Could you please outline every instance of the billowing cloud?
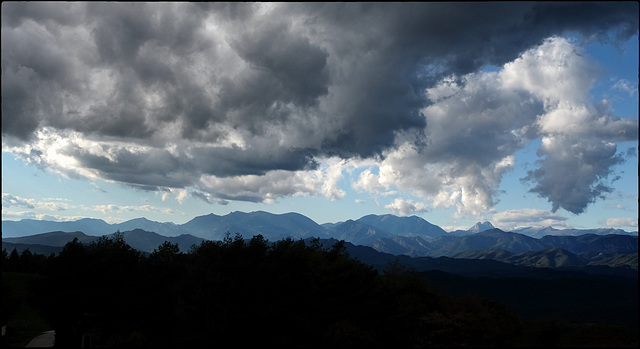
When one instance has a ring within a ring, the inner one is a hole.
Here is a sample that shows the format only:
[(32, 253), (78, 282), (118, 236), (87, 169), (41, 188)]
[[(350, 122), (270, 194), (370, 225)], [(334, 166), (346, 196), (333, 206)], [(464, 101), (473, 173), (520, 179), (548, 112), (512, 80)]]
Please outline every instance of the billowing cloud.
[(222, 200), (233, 200), (255, 202), (270, 203), (275, 202), (277, 198), (285, 196), (308, 195), (316, 195), (322, 184), (322, 179), (313, 172), (305, 171), (290, 171), (279, 170), (271, 171), (261, 176), (255, 175), (248, 175), (228, 177), (204, 176), (201, 180), (200, 192), (201, 197), (211, 198), (215, 201)]
[[(55, 3), (3, 2), (2, 7), (2, 127), (3, 149), (39, 166), (64, 175), (104, 179), (144, 189), (173, 193), (182, 201), (188, 194), (219, 204), (234, 200), (272, 203), (282, 196), (321, 195), (337, 200), (346, 194), (337, 185), (348, 160), (376, 160), (380, 170), (364, 173), (353, 186), (361, 190), (407, 190), (437, 206), (457, 206), (460, 212), (485, 212), (496, 203), (501, 176), (514, 166), (514, 153), (533, 139), (544, 138), (562, 149), (573, 149), (565, 154), (590, 154), (573, 164), (583, 169), (574, 174), (590, 189), (574, 197), (555, 197), (555, 189), (569, 190), (569, 182), (556, 186), (564, 171), (552, 165), (565, 159), (557, 146), (539, 151), (545, 158), (529, 176), (536, 193), (573, 212), (581, 212), (584, 205), (608, 190), (603, 181), (618, 160), (614, 142), (637, 138), (638, 121), (618, 118), (590, 103), (587, 95), (600, 70), (578, 52), (575, 45), (552, 37), (572, 30), (592, 39), (623, 40), (638, 32), (637, 3), (380, 3), (249, 3), (227, 4), (174, 3)], [(505, 68), (501, 72), (480, 73), (487, 64)]]
[(616, 153), (616, 144), (599, 140), (582, 140), (559, 136), (548, 136), (543, 138), (541, 146), (538, 151), (538, 155), (544, 157), (539, 168), (530, 171), (525, 180), (533, 181), (536, 185), (530, 190), (549, 200), (552, 204), (552, 212), (556, 211), (561, 207), (575, 214), (580, 214), (586, 209), (587, 205), (613, 191), (606, 180), (612, 172), (612, 167), (622, 162), (623, 158)]
[(395, 138), (401, 144), (385, 153), (384, 159), (378, 164), (378, 173), (368, 170), (362, 172), (355, 186), (377, 192), (394, 186), (430, 200), (434, 207), (457, 207), (459, 215), (470, 213), (479, 216), (490, 211), (501, 193), (499, 187), (503, 175), (515, 166), (514, 153), (535, 139), (542, 139), (542, 144), (538, 150), (539, 167), (529, 172), (524, 181), (532, 184), (531, 191), (550, 201), (554, 212), (561, 207), (578, 215), (591, 203), (612, 191), (610, 184), (614, 166), (624, 161), (624, 154), (617, 154), (616, 141), (638, 140), (638, 120), (615, 117), (605, 106), (590, 104), (589, 92), (599, 73), (598, 66), (580, 53), (576, 46), (565, 39), (555, 37), (527, 51), (497, 72), (473, 73), (459, 77), (451, 75), (425, 91), (432, 104), (422, 110), (428, 123), (418, 139), (415, 135)]
[(397, 198), (389, 204), (384, 207), (388, 209), (394, 214), (401, 216), (408, 216), (417, 213), (421, 213), (426, 211), (427, 207), (424, 203), (418, 202), (412, 200), (408, 200)]
[(638, 119), (626, 119), (614, 116), (605, 106), (594, 106), (588, 102), (589, 92), (597, 75), (597, 70), (592, 62), (582, 56), (568, 41), (560, 39), (552, 39), (547, 41), (536, 51), (530, 50), (517, 60), (505, 66), (504, 75), (509, 76), (508, 85), (518, 88), (524, 88), (545, 102), (545, 113), (539, 115), (535, 123), (542, 138), (542, 144), (537, 153), (542, 158), (539, 169), (531, 170), (526, 178), (536, 183), (531, 191), (549, 200), (552, 204), (554, 212), (561, 207), (576, 214), (582, 213), (588, 204), (612, 190), (607, 181), (614, 165), (624, 162), (624, 156), (617, 153), (616, 141), (638, 140)]
[(2, 193), (2, 207), (24, 207), (30, 209), (35, 209), (34, 200), (25, 199), (6, 193)]

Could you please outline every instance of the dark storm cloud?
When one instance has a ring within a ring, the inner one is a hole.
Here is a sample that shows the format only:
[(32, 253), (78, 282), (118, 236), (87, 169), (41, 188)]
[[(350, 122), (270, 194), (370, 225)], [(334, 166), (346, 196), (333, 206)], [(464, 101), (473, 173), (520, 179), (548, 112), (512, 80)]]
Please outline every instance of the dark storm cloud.
[(311, 44), (308, 39), (292, 32), (290, 27), (287, 23), (269, 22), (249, 29), (233, 40), (231, 45), (242, 58), (253, 67), (267, 75), (266, 79), (276, 84), (273, 88), (281, 90), (282, 95), (276, 96), (277, 100), (287, 103), (291, 102), (297, 105), (308, 106), (316, 103), (318, 98), (327, 93), (328, 75), (326, 68), (328, 54), (321, 47)]
[(69, 142), (63, 152), (66, 156), (70, 156), (77, 160), (83, 168), (99, 169), (103, 178), (132, 185), (147, 190), (158, 190), (165, 187), (176, 188), (181, 188), (190, 183), (196, 183), (201, 174), (208, 174), (223, 178), (244, 175), (264, 175), (267, 171), (278, 170), (294, 171), (301, 168), (312, 170), (317, 166), (310, 155), (303, 151), (272, 149), (262, 148), (249, 154), (238, 148), (228, 149), (219, 149), (203, 147), (191, 147), (185, 151), (174, 152), (163, 149), (152, 148), (146, 149), (130, 149), (126, 147), (112, 147), (108, 149), (108, 153), (89, 149), (80, 144)]
[[(86, 152), (67, 146), (60, 150), (100, 176), (137, 186), (182, 188), (197, 185), (201, 176), (263, 175), (275, 170), (295, 171), (315, 168), (317, 156), (364, 157), (380, 156), (396, 143), (398, 133), (410, 130), (424, 138), (429, 126), (420, 111), (431, 103), (424, 92), (446, 76), (473, 73), (488, 64), (500, 66), (550, 36), (574, 30), (590, 37), (605, 38), (607, 30), (618, 28), (616, 39), (625, 39), (638, 31), (637, 3), (512, 2), (480, 3), (275, 3), (62, 3), (2, 2), (2, 135), (28, 143), (49, 144), (54, 140), (37, 138), (55, 131), (75, 133), (110, 150)], [(468, 138), (486, 137), (494, 143), (474, 143), (494, 148), (505, 142), (503, 158), (519, 144), (518, 138), (478, 130), (468, 132)], [(466, 157), (483, 156), (482, 148), (461, 146), (455, 156)], [(434, 157), (438, 148), (454, 149), (456, 144), (439, 144), (431, 142)]]
[(164, 150), (158, 149), (153, 149), (143, 152), (137, 152), (124, 149), (112, 153), (109, 158), (93, 154), (81, 148), (76, 148), (66, 153), (77, 159), (86, 168), (99, 168), (104, 178), (136, 186), (143, 187), (147, 190), (155, 190), (162, 187), (180, 188), (186, 183), (192, 182), (197, 179), (194, 175), (195, 171), (192, 164)]
[(172, 53), (180, 56), (190, 52), (204, 50), (210, 43), (201, 36), (200, 29), (206, 16), (205, 12), (200, 11), (197, 7), (166, 3), (162, 4), (139, 3), (119, 4), (92, 2), (87, 4), (85, 16), (88, 20), (84, 23), (90, 27), (95, 46), (102, 62), (114, 64), (135, 64), (135, 60), (143, 47), (148, 44), (171, 48)]
[(7, 2), (3, 2), (2, 7), (2, 19), (5, 24), (11, 27), (16, 27), (26, 20), (31, 20), (42, 23), (53, 23), (65, 25), (79, 25), (82, 21), (82, 17), (78, 16), (78, 12), (74, 11), (70, 3), (42, 2), (23, 2), (18, 4)]

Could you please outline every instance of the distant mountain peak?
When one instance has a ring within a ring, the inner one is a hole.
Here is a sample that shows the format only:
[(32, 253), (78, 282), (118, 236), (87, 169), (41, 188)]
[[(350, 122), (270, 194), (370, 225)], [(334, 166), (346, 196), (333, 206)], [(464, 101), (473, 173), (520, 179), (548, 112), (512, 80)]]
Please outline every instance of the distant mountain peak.
[(150, 220), (145, 217), (138, 217), (140, 218), (135, 218), (128, 221), (129, 222), (154, 222)]
[(417, 216), (403, 217), (389, 214), (379, 215), (370, 214), (360, 218), (356, 222), (361, 222), (394, 235), (407, 236), (413, 236), (413, 235), (433, 238), (434, 237), (442, 236), (447, 234), (443, 229)]
[(478, 222), (472, 227), (468, 230), (469, 232), (476, 233), (482, 232), (488, 230), (495, 229), (495, 227), (488, 221), (484, 221), (486, 222)]

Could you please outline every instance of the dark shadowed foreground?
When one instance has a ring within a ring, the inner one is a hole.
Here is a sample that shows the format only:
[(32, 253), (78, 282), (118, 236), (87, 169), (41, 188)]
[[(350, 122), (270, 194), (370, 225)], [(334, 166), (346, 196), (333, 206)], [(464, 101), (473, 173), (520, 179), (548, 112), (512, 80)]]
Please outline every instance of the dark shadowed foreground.
[(58, 256), (27, 255), (19, 257), (3, 253), (3, 323), (17, 312), (16, 303), (9, 300), (11, 284), (5, 285), (5, 275), (38, 274), (38, 278), (31, 278), (27, 302), (56, 330), (56, 347), (79, 347), (83, 343), (103, 347), (168, 347), (232, 345), (236, 347), (259, 345), (277, 345), (287, 347), (439, 347), (480, 346), (503, 347), (528, 346), (638, 346), (636, 324), (568, 324), (551, 321), (531, 321), (523, 319), (498, 302), (478, 297), (449, 295), (432, 287), (425, 277), (406, 271), (401, 265), (392, 263), (382, 272), (349, 257), (342, 242), (324, 250), (318, 241), (312, 244), (286, 239), (271, 243), (259, 235), (245, 241), (240, 237), (204, 242), (181, 254), (177, 245), (166, 242), (147, 257), (126, 244), (121, 233), (84, 245), (75, 240), (67, 244)]

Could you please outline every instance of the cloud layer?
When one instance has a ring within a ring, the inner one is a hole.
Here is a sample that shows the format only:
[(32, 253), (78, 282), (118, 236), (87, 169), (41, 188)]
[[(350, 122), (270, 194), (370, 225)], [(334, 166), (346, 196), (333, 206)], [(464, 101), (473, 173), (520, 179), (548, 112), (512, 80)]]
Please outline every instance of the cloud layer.
[[(579, 46), (556, 36), (572, 31), (591, 39), (622, 40), (638, 33), (637, 3), (408, 3), (404, 4), (326, 3), (244, 3), (232, 4), (164, 3), (6, 3), (2, 3), (2, 123), (3, 151), (9, 151), (37, 165), (65, 175), (105, 179), (148, 190), (175, 192), (184, 201), (185, 190), (206, 201), (224, 203), (233, 200), (271, 202), (282, 196), (323, 195), (336, 200), (345, 195), (337, 186), (343, 170), (371, 160), (376, 162), (353, 183), (356, 188), (373, 192), (395, 188), (407, 191), (435, 207), (457, 206), (459, 213), (489, 211), (496, 202), (502, 175), (514, 167), (514, 153), (534, 139), (542, 139), (539, 165), (526, 177), (534, 192), (550, 201), (554, 211), (561, 207), (575, 213), (583, 212), (587, 205), (608, 191), (607, 179), (621, 158), (616, 152), (616, 142), (638, 139), (638, 120), (622, 119), (589, 100), (589, 92), (600, 73), (597, 65), (579, 53)], [(399, 199), (387, 208), (403, 213), (428, 209), (423, 202)], [(503, 68), (498, 72), (481, 72), (487, 64)]]

